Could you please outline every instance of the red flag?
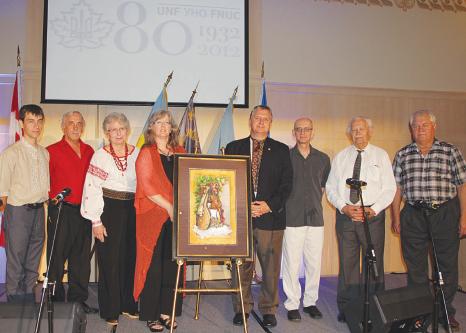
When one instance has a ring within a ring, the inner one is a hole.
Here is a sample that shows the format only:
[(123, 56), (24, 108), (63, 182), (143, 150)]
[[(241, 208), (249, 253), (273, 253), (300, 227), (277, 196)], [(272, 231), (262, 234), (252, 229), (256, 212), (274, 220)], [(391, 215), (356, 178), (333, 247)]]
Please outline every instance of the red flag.
[(22, 132), (19, 125), (19, 110), (22, 105), (21, 91), (22, 71), (19, 66), (16, 75), (11, 105), (10, 121), (9, 132), (9, 143), (12, 144), (20, 139), (22, 135)]
[[(21, 91), (22, 85), (22, 70), (18, 65), (15, 81), (11, 105), (10, 121), (9, 132), (9, 143), (12, 144), (20, 139), (22, 135), (22, 131), (19, 125), (19, 111), (22, 105)], [(0, 216), (0, 247), (5, 247), (5, 237), (3, 227), (3, 216)], [(0, 214), (4, 214), (0, 212)]]

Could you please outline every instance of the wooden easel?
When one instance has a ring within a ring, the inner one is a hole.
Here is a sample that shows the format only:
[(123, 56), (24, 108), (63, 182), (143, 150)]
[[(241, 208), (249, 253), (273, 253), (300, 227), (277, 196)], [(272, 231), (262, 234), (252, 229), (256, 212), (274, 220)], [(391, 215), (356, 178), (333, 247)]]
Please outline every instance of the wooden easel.
[(178, 293), (196, 293), (196, 301), (195, 314), (194, 319), (197, 320), (199, 319), (199, 314), (200, 294), (203, 293), (233, 293), (231, 292), (239, 293), (240, 297), (241, 305), (241, 309), (243, 318), (244, 328), (244, 333), (248, 333), (247, 323), (246, 316), (244, 309), (243, 294), (241, 284), (241, 279), (239, 267), (243, 262), (243, 260), (238, 258), (227, 258), (232, 262), (236, 262), (236, 271), (238, 284), (238, 288), (201, 288), (204, 260), (200, 260), (199, 276), (197, 288), (180, 288), (178, 287), (180, 279), (181, 268), (187, 259), (177, 259), (177, 265), (178, 265), (175, 289), (172, 309), (170, 329), (170, 333), (173, 333), (173, 327), (175, 319), (176, 302)]

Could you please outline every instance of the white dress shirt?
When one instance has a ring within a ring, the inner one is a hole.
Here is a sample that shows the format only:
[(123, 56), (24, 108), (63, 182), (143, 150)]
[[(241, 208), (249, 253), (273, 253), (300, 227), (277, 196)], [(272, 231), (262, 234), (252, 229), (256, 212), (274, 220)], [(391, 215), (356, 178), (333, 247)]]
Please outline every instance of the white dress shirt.
[[(368, 184), (362, 187), (362, 195), (365, 206), (371, 206), (376, 215), (392, 203), (396, 190), (396, 185), (390, 160), (386, 151), (374, 145), (368, 144), (363, 150), (361, 157), (361, 166), (360, 179)], [(350, 187), (346, 183), (346, 179), (353, 177), (353, 170), (355, 161), (358, 153), (358, 149), (353, 144), (338, 153), (333, 160), (330, 173), (326, 185), (326, 192), (328, 200), (341, 212), (344, 206), (350, 204)], [(359, 202), (353, 205), (359, 205)]]

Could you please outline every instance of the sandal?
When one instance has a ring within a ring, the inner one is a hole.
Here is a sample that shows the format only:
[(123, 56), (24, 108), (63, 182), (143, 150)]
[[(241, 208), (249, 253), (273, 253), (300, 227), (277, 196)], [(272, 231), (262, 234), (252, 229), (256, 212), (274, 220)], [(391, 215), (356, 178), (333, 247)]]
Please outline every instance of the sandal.
[[(160, 317), (160, 321), (162, 325), (164, 325), (167, 330), (170, 330), (171, 328), (171, 318), (168, 316), (164, 318)], [(174, 322), (173, 329), (174, 331), (177, 327), (177, 324), (175, 320)]]
[(164, 327), (160, 321), (147, 321), (147, 325), (150, 331), (153, 332), (162, 332), (164, 331)]

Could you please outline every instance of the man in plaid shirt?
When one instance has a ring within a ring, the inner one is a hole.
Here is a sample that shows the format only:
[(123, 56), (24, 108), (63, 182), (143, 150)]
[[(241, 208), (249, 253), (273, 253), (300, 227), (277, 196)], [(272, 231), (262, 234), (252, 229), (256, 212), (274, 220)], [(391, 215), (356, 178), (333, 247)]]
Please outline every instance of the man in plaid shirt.
[[(454, 317), (455, 311), (452, 304), (458, 285), (458, 255), (460, 238), (466, 236), (466, 164), (460, 151), (454, 146), (448, 143), (440, 141), (435, 138), (436, 118), (431, 112), (423, 110), (414, 113), (410, 119), (410, 129), (414, 142), (402, 148), (396, 154), (393, 167), (397, 186), (397, 191), (392, 206), (392, 227), (395, 233), (400, 233), (403, 254), (408, 270), (408, 284), (428, 283), (428, 275), (427, 258), (430, 241), (428, 235), (428, 228), (431, 228), (437, 252), (440, 271), (443, 273), (445, 297), (451, 328), (459, 332), (460, 326)], [(403, 198), (406, 203), (400, 213), (400, 206)]]

